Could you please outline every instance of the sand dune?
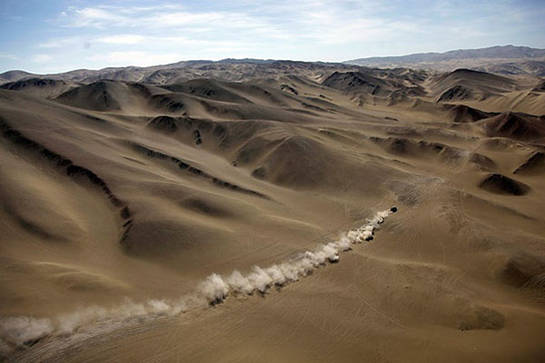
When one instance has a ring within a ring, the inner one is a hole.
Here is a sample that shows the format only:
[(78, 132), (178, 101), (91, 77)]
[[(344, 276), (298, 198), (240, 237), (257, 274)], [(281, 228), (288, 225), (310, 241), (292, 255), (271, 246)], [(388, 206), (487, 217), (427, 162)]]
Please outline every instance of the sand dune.
[(480, 110), (464, 105), (459, 104), (455, 105), (445, 104), (444, 106), (446, 110), (448, 110), (449, 115), (454, 122), (473, 122), (478, 121), (482, 119), (491, 117), (495, 115), (494, 113), (484, 112)]
[(545, 154), (542, 152), (534, 152), (529, 158), (514, 170), (513, 174), (530, 174), (539, 175), (545, 171)]
[(463, 69), (460, 69), (450, 73), (441, 75), (435, 78), (430, 81), (430, 87), (431, 95), (435, 97), (435, 102), (446, 102), (450, 103), (455, 102), (481, 102), (486, 100), (512, 91), (517, 88), (516, 82), (508, 78), (481, 72)]
[(512, 113), (508, 112), (490, 118), (482, 122), (486, 131), (488, 136), (499, 136), (517, 139), (528, 139), (530, 140), (543, 138), (545, 135), (545, 117), (537, 117), (530, 115), (518, 113)]
[(503, 175), (499, 174), (491, 174), (482, 180), (478, 187), (480, 187), (491, 192), (503, 194), (509, 194), (517, 196), (527, 194), (530, 188), (526, 185)]
[[(506, 77), (462, 69), (444, 74), (406, 69), (372, 69), (346, 65), (280, 61), (196, 62), (169, 67), (127, 68), (72, 72), (44, 77), (16, 74), (0, 90), (0, 353), (14, 361), (137, 361), (360, 361), (362, 356), (372, 361), (543, 361), (545, 245), (544, 112), (539, 80)], [(381, 223), (389, 213), (375, 214), (394, 205), (400, 210)]]
[(10, 90), (15, 90), (19, 91), (24, 90), (26, 94), (30, 94), (42, 97), (51, 98), (57, 97), (61, 94), (77, 86), (77, 84), (60, 80), (36, 78), (29, 78), (27, 79), (5, 83), (0, 86), (0, 88)]

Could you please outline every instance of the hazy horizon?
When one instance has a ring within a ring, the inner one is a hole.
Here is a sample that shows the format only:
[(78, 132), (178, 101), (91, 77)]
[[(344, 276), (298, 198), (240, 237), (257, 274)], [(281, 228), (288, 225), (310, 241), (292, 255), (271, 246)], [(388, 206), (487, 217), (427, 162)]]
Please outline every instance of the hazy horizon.
[(295, 3), (266, 1), (256, 4), (245, 1), (223, 2), (158, 2), (151, 5), (139, 0), (121, 0), (113, 3), (85, 1), (71, 2), (58, 0), (49, 2), (27, 1), (22, 3), (9, 0), (0, 5), (1, 32), (0, 39), (0, 72), (17, 69), (35, 73), (55, 73), (84, 68), (91, 69), (122, 66), (147, 66), (195, 59), (218, 60), (229, 58), (284, 59), (310, 61), (339, 62), (362, 57), (393, 56), (429, 52), (443, 52), (456, 49), (470, 49), (509, 44), (545, 48), (545, 41), (540, 35), (545, 31), (545, 27), (541, 21), (545, 11), (538, 1), (440, 2), (430, 5), (422, 1), (380, 3), (376, 1), (337, 1), (332, 4), (314, 0), (307, 0)]

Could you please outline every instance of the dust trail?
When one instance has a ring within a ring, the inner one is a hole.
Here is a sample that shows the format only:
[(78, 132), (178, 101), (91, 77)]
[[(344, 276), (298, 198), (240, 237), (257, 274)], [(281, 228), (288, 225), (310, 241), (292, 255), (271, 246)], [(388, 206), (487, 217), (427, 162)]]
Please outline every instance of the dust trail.
[(344, 233), (335, 241), (319, 245), (315, 249), (301, 253), (287, 261), (264, 268), (255, 265), (249, 273), (244, 274), (236, 270), (226, 277), (215, 273), (210, 275), (198, 285), (193, 293), (183, 296), (176, 300), (150, 300), (143, 303), (136, 303), (129, 300), (117, 307), (108, 309), (99, 307), (91, 307), (53, 318), (15, 317), (5, 317), (0, 319), (0, 355), (9, 353), (19, 347), (31, 346), (40, 339), (49, 336), (65, 337), (75, 335), (91, 336), (120, 328), (123, 324), (138, 323), (166, 316), (174, 316), (184, 312), (221, 303), (229, 296), (246, 295), (257, 293), (265, 294), (267, 290), (275, 286), (284, 286), (299, 280), (318, 268), (329, 263), (337, 263), (340, 259), (339, 254), (351, 249), (354, 244), (370, 241), (374, 238), (374, 232), (390, 214), (397, 211), (396, 206), (387, 210), (379, 212), (362, 226)]

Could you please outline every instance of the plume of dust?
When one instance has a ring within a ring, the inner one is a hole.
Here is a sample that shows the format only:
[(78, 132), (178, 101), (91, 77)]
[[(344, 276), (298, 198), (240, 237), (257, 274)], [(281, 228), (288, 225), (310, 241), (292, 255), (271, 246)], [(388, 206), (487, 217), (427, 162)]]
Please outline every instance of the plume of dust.
[(115, 330), (116, 323), (123, 323), (135, 319), (139, 321), (164, 316), (174, 316), (196, 308), (220, 303), (231, 294), (239, 294), (250, 295), (256, 292), (264, 294), (273, 286), (282, 286), (297, 281), (315, 269), (328, 263), (335, 263), (339, 261), (339, 253), (351, 250), (353, 245), (372, 240), (376, 230), (390, 214), (397, 211), (396, 206), (388, 210), (378, 212), (362, 226), (341, 235), (336, 241), (320, 245), (311, 251), (306, 251), (287, 261), (264, 268), (255, 265), (247, 276), (236, 270), (226, 277), (213, 273), (200, 283), (194, 293), (183, 296), (176, 300), (150, 300), (143, 303), (136, 303), (127, 299), (124, 303), (114, 308), (90, 307), (52, 318), (16, 317), (0, 318), (0, 353), (14, 347), (34, 342), (47, 336), (55, 335), (59, 336), (71, 334), (93, 324), (105, 322)]
[(102, 332), (114, 330), (123, 323), (133, 320), (139, 321), (156, 318), (162, 316), (174, 316), (193, 308), (207, 305), (207, 300), (193, 295), (188, 295), (172, 301), (153, 299), (140, 304), (127, 299), (124, 303), (112, 308), (97, 307), (95, 306), (83, 308), (67, 314), (63, 314), (54, 318), (14, 317), (0, 317), (0, 353), (6, 354), (15, 347), (30, 344), (49, 335), (62, 336), (67, 336), (77, 332), (84, 327), (103, 323)]

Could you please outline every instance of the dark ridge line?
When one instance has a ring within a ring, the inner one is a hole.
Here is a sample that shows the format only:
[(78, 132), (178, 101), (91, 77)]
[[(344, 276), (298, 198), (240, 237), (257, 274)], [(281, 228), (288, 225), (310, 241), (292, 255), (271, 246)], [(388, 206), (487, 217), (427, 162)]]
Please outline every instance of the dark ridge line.
[(174, 133), (179, 130), (192, 131), (192, 136), (196, 145), (200, 145), (202, 142), (202, 133), (212, 133), (216, 138), (221, 139), (227, 132), (226, 128), (220, 123), (214, 121), (203, 119), (199, 119), (190, 117), (185, 114), (181, 116), (174, 116), (162, 115), (154, 117), (147, 122), (146, 127), (153, 129), (157, 131), (162, 131), (168, 133)]
[(32, 77), (34, 78), (30, 78), (20, 79), (16, 81), (8, 82), (1, 85), (0, 86), (1, 89), (14, 90), (19, 90), (28, 86), (44, 87), (54, 85), (58, 82), (65, 85), (68, 84), (63, 80), (47, 79), (49, 78)]
[(531, 173), (533, 168), (539, 168), (541, 164), (542, 165), (545, 166), (545, 152), (535, 151), (530, 157), (513, 171), (513, 174), (518, 174)]
[[(421, 150), (434, 152), (436, 155), (447, 158), (447, 162), (449, 162), (448, 157), (452, 157), (452, 161), (458, 162), (463, 160), (465, 158), (461, 154), (464, 150), (452, 145), (431, 141), (420, 140), (418, 141), (409, 137), (405, 138), (399, 137), (385, 137), (371, 136), (367, 138), (373, 142), (380, 145), (388, 152), (392, 154), (402, 154), (412, 146), (417, 147)], [(497, 168), (496, 162), (481, 153), (471, 152), (468, 156), (467, 161), (472, 163), (484, 170), (492, 170)]]
[(165, 109), (169, 111), (174, 113), (186, 109), (185, 104), (181, 101), (177, 100), (170, 94), (157, 94), (150, 97), (149, 104), (158, 108)]
[(227, 188), (234, 191), (251, 195), (266, 199), (270, 199), (269, 197), (261, 193), (248, 189), (236, 185), (215, 177), (193, 166), (188, 163), (177, 158), (148, 148), (139, 144), (128, 142), (136, 151), (144, 154), (151, 158), (155, 158), (172, 162), (178, 165), (179, 168), (195, 175), (212, 181), (212, 183), (220, 187)]
[(94, 185), (98, 186), (106, 195), (114, 207), (121, 208), (120, 215), (124, 221), (123, 228), (122, 241), (126, 238), (132, 226), (131, 212), (127, 204), (119, 199), (111, 190), (104, 180), (90, 170), (84, 167), (75, 164), (70, 160), (27, 137), (17, 130), (13, 128), (0, 116), (0, 129), (2, 136), (15, 144), (37, 152), (43, 157), (50, 161), (56, 163), (57, 167), (65, 168), (66, 175), (74, 179), (78, 177), (85, 177)]

